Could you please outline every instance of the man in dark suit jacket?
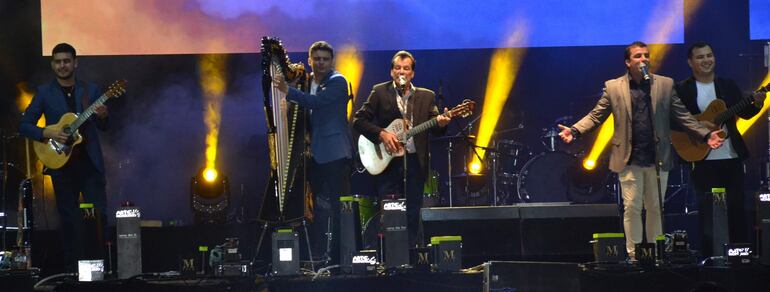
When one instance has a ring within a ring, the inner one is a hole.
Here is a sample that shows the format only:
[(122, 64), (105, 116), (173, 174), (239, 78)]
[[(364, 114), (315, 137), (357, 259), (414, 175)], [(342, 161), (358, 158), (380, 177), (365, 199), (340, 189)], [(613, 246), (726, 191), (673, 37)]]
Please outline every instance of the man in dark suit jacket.
[[(728, 134), (723, 147), (711, 150), (705, 159), (692, 164), (692, 177), (695, 190), (701, 204), (699, 210), (704, 211), (705, 193), (710, 192), (712, 188), (726, 188), (728, 214), (729, 236), (731, 242), (749, 243), (749, 230), (745, 215), (744, 169), (743, 162), (749, 155), (748, 150), (736, 126), (736, 117), (730, 117), (721, 128)], [(715, 76), (715, 56), (709, 44), (700, 42), (692, 45), (688, 50), (688, 64), (694, 74), (689, 78), (679, 82), (676, 87), (677, 92), (685, 106), (693, 114), (700, 114), (714, 99), (721, 99), (729, 108), (744, 99), (741, 91), (733, 80)], [(750, 100), (753, 105), (748, 105), (737, 113), (740, 118), (749, 119), (758, 113), (763, 105), (764, 93), (755, 95), (755, 99)], [(702, 229), (702, 238), (701, 252), (703, 256), (709, 257), (713, 255), (712, 233)], [(699, 212), (701, 225), (703, 229), (705, 220), (703, 212)]]
[[(428, 140), (427, 133), (419, 134), (408, 141), (398, 141), (397, 136), (385, 130), (388, 125), (396, 119), (405, 119), (409, 121), (410, 126), (416, 126), (435, 117), (440, 127), (432, 129), (434, 134), (441, 135), (446, 131), (445, 127), (451, 120), (449, 116), (440, 115), (435, 105), (435, 95), (433, 91), (417, 87), (411, 82), (414, 77), (415, 60), (411, 53), (404, 51), (398, 51), (391, 60), (391, 76), (393, 80), (381, 83), (374, 86), (367, 100), (362, 107), (356, 112), (353, 123), (354, 128), (373, 143), (384, 143), (388, 152), (393, 153), (403, 148), (406, 148), (406, 175), (404, 171), (404, 162), (402, 158), (394, 159), (382, 173), (376, 176), (378, 193), (382, 199), (386, 195), (406, 194), (409, 237), (409, 243), (411, 247), (422, 243), (418, 233), (419, 223), (419, 211), (422, 204), (422, 195), (424, 183), (428, 170)], [(407, 178), (406, 187), (403, 183), (404, 174)]]
[[(352, 149), (351, 136), (347, 118), (347, 105), (349, 98), (347, 93), (348, 83), (343, 75), (334, 70), (334, 52), (332, 46), (324, 41), (318, 41), (311, 45), (308, 59), (313, 71), (308, 93), (289, 86), (281, 76), (273, 78), (279, 90), (287, 94), (287, 101), (295, 102), (310, 110), (311, 144), (312, 162), (310, 170), (310, 184), (315, 197), (314, 214), (314, 221), (312, 228), (315, 248), (314, 252), (328, 252), (327, 257), (332, 265), (339, 262), (339, 197), (350, 195), (350, 183)], [(331, 244), (325, 244), (330, 238)], [(330, 225), (333, 230), (327, 230)], [(328, 238), (327, 233), (333, 235)], [(328, 246), (329, 250), (324, 249)]]
[[(62, 242), (66, 270), (75, 270), (76, 260), (98, 258), (102, 256), (103, 228), (97, 227), (97, 238), (86, 238), (79, 202), (79, 193), (83, 193), (85, 203), (92, 203), (97, 211), (97, 226), (105, 223), (106, 201), (104, 166), (97, 128), (104, 131), (107, 126), (108, 111), (106, 106), (100, 104), (94, 108), (95, 114), (85, 123), (78, 130), (85, 141), (75, 147), (67, 163), (59, 169), (48, 169), (44, 172), (51, 176), (56, 197), (57, 208), (60, 218)], [(41, 141), (52, 139), (64, 143), (70, 137), (62, 131), (38, 127), (37, 122), (41, 115), (45, 115), (47, 125), (56, 124), (63, 115), (68, 112), (80, 113), (87, 107), (83, 103), (83, 99), (87, 99), (89, 105), (101, 96), (100, 92), (95, 84), (74, 78), (78, 63), (75, 50), (70, 44), (62, 43), (55, 46), (52, 53), (51, 66), (56, 76), (55, 80), (48, 84), (40, 86), (20, 121), (20, 134), (32, 140)], [(87, 249), (87, 242), (89, 246), (96, 245), (97, 249)]]

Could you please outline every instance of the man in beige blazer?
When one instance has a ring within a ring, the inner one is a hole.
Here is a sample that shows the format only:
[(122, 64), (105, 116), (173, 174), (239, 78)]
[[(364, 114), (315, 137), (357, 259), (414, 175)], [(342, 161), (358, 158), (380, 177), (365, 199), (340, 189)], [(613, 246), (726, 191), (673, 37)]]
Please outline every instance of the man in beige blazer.
[(665, 194), (669, 170), (673, 163), (672, 151), (670, 141), (670, 122), (674, 122), (693, 135), (707, 140), (710, 147), (719, 148), (723, 140), (716, 131), (712, 132), (697, 121), (689, 112), (677, 96), (672, 78), (649, 73), (648, 66), (650, 55), (646, 44), (637, 41), (626, 47), (624, 55), (627, 73), (618, 78), (606, 81), (604, 91), (597, 104), (586, 116), (570, 127), (559, 125), (561, 131), (559, 135), (565, 143), (569, 143), (579, 136), (597, 128), (612, 114), (614, 118), (614, 133), (611, 140), (609, 169), (618, 174), (621, 187), (624, 207), (624, 225), (627, 251), (631, 260), (635, 260), (635, 245), (642, 242), (642, 229), (641, 209), (646, 208), (646, 242), (654, 242), (655, 236), (662, 234), (660, 204), (661, 194)]

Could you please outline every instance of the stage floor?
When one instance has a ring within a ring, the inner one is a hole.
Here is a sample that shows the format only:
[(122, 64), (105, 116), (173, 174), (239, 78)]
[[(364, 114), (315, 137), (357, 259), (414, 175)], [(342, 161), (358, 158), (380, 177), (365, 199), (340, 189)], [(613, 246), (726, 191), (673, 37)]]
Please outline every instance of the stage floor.
[[(323, 276), (304, 275), (266, 278), (260, 276), (225, 278), (202, 277), (138, 278), (127, 280), (111, 280), (95, 282), (76, 282), (71, 279), (63, 282), (51, 282), (40, 287), (38, 291), (240, 291), (280, 292), (287, 291), (343, 291), (347, 292), (396, 291), (402, 292), (419, 291), (515, 291), (519, 292), (536, 291), (542, 292), (625, 291), (770, 291), (770, 267), (762, 266), (716, 267), (681, 266), (673, 267), (661, 267), (645, 270), (633, 266), (615, 267), (611, 269), (595, 269), (582, 264), (557, 262), (493, 261), (462, 272), (424, 272), (407, 269), (382, 271), (377, 275), (343, 275)], [(18, 275), (14, 276), (0, 276), (3, 291), (32, 291), (31, 282)]]

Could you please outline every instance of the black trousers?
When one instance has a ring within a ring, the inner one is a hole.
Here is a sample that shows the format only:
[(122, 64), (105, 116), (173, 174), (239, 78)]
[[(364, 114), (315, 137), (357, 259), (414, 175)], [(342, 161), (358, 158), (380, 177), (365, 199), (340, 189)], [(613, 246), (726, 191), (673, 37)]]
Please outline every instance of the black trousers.
[(395, 195), (402, 198), (405, 191), (406, 191), (408, 231), (409, 233), (409, 246), (412, 247), (423, 244), (422, 234), (420, 229), (420, 209), (422, 205), (425, 177), (422, 171), (419, 162), (418, 154), (407, 154), (406, 169), (406, 190), (404, 187), (404, 160), (401, 156), (393, 159), (385, 170), (381, 174), (376, 176), (378, 193), (380, 200), (388, 196)]
[[(728, 213), (728, 225), (730, 242), (737, 243), (749, 243), (749, 227), (745, 216), (746, 212), (745, 204), (744, 175), (745, 177), (742, 160), (737, 158), (735, 159), (713, 160), (707, 160), (695, 162), (692, 177), (694, 186), (699, 203), (699, 210), (703, 210), (706, 203), (704, 199), (706, 192), (711, 192), (711, 188), (725, 188)], [(713, 248), (711, 244), (712, 239), (702, 230), (705, 220), (703, 212), (699, 212), (701, 227), (701, 235), (703, 256), (708, 257), (713, 256), (711, 252)]]
[(350, 187), (351, 159), (344, 158), (321, 164), (317, 164), (314, 160), (311, 164), (310, 175), (311, 189), (314, 196), (313, 222), (310, 226), (310, 234), (312, 249), (314, 257), (320, 256), (330, 258), (330, 264), (335, 264), (339, 263), (340, 236), (339, 216), (340, 212), (340, 196), (350, 196)]
[[(65, 264), (65, 269), (69, 271), (76, 271), (77, 260), (86, 259), (104, 259), (105, 252), (104, 247), (107, 233), (106, 222), (106, 196), (104, 175), (95, 168), (83, 150), (82, 155), (71, 158), (69, 162), (55, 173), (51, 175), (61, 225), (60, 230), (61, 242)], [(87, 209), (81, 208), (81, 203), (93, 204), (93, 208)], [(80, 197), (82, 192), (82, 202)]]

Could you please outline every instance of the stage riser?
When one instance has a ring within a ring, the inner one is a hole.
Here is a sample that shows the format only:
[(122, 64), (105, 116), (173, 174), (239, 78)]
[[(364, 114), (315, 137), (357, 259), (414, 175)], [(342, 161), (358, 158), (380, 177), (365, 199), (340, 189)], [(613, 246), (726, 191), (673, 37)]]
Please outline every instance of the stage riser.
[(465, 266), (471, 266), (489, 260), (514, 259), (587, 260), (592, 260), (592, 250), (590, 242), (593, 233), (614, 232), (622, 232), (616, 204), (570, 205), (566, 204), (522, 204), (513, 206), (440, 208), (423, 209), (422, 215), (426, 239), (432, 236), (459, 235), (463, 237), (463, 261)]

